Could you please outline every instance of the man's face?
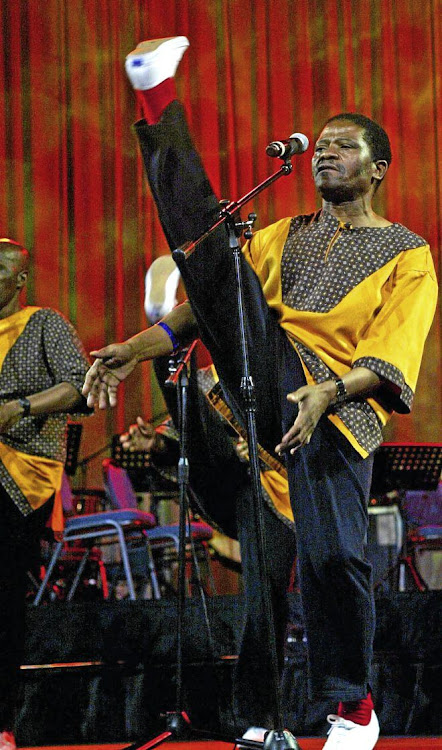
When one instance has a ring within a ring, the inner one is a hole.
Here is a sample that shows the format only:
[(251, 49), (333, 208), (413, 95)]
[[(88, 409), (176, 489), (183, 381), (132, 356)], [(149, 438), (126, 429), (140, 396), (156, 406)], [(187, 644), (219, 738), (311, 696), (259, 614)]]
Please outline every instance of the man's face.
[(0, 248), (0, 310), (8, 305), (25, 283), (27, 273), (21, 270), (19, 255), (13, 250)]
[(312, 169), (315, 185), (318, 191), (325, 200), (334, 203), (349, 202), (369, 193), (372, 189), (373, 177), (377, 172), (376, 166), (372, 159), (370, 148), (365, 139), (363, 128), (353, 122), (344, 120), (331, 121), (325, 126), (316, 143), (312, 164)]

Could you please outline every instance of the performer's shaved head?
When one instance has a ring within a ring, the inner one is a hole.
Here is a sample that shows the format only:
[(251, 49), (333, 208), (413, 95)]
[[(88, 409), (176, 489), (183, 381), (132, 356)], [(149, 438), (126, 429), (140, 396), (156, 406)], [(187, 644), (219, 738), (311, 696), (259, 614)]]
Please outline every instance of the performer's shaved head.
[(0, 238), (0, 252), (3, 253), (9, 257), (14, 259), (17, 273), (29, 270), (29, 254), (28, 250), (17, 242), (9, 238)]

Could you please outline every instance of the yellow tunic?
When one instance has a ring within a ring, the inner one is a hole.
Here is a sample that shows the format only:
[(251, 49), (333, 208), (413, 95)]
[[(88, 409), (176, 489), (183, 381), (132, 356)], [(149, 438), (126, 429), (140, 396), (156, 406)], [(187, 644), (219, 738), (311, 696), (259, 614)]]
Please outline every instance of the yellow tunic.
[[(0, 321), (0, 404), (43, 391), (61, 382), (69, 382), (80, 392), (88, 364), (81, 345), (71, 324), (56, 310), (29, 306)], [(51, 415), (26, 417), (0, 436), (0, 483), (23, 515), (27, 515), (42, 505), (54, 495), (54, 509), (52, 515), (52, 528), (56, 531), (63, 529), (63, 515), (60, 491), (66, 451), (66, 431), (67, 413), (55, 413)]]
[[(437, 298), (437, 283), (430, 250), (426, 242), (398, 224), (383, 228), (356, 228), (345, 226), (325, 211), (318, 215), (284, 219), (256, 233), (244, 247), (244, 255), (260, 280), (268, 305), (277, 312), (280, 324), (299, 353), (308, 382), (313, 383), (335, 376), (343, 377), (353, 366), (366, 366), (378, 372), (386, 386), (375, 397), (364, 400), (375, 415), (380, 426), (384, 425), (393, 411), (409, 412), (420, 366), (424, 345), (434, 314)], [(337, 410), (328, 417), (364, 457), (380, 443), (380, 428), (371, 437), (368, 448), (349, 419), (345, 419)], [(372, 429), (367, 411), (367, 433)], [(284, 290), (284, 275), (290, 279)], [(349, 413), (353, 404), (344, 407)]]

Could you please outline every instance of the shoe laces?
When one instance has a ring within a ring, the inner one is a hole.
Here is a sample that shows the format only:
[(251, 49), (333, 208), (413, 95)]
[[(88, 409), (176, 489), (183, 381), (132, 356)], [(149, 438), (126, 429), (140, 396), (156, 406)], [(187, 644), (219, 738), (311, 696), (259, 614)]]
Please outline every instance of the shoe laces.
[(327, 721), (331, 726), (327, 734), (332, 740), (332, 744), (328, 740), (327, 747), (331, 748), (338, 747), (341, 743), (341, 742), (348, 738), (348, 731), (356, 727), (354, 723), (339, 716), (332, 714), (327, 716)]

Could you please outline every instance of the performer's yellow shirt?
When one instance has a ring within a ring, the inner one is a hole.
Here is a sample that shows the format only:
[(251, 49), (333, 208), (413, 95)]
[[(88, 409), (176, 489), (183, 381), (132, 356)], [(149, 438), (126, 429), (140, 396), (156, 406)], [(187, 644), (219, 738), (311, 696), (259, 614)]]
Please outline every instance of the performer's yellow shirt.
[(260, 280), (268, 305), (277, 312), (280, 324), (300, 356), (308, 382), (317, 383), (335, 377), (342, 377), (354, 367), (362, 366), (374, 370), (384, 383), (373, 398), (352, 400), (337, 407), (328, 416), (361, 455), (366, 456), (382, 443), (382, 429), (393, 411), (405, 413), (410, 410), (422, 357), (424, 343), (433, 319), (437, 298), (437, 282), (430, 250), (426, 241), (396, 222), (386, 227), (355, 227), (343, 224), (325, 210), (314, 215), (283, 219), (256, 233), (243, 249), (246, 258)]
[[(46, 390), (61, 382), (68, 382), (80, 392), (88, 366), (88, 361), (77, 335), (71, 324), (58, 312), (49, 308), (42, 308), (29, 306), (0, 321), (0, 404)], [(60, 493), (66, 452), (66, 425), (68, 416), (65, 412), (25, 417), (0, 436), (0, 482), (11, 499), (23, 515), (28, 515), (54, 496), (54, 508), (51, 521), (53, 530), (60, 531), (63, 527), (63, 513)], [(75, 413), (88, 413), (85, 400), (84, 405), (75, 409)]]

